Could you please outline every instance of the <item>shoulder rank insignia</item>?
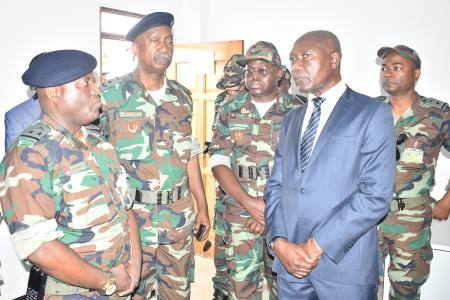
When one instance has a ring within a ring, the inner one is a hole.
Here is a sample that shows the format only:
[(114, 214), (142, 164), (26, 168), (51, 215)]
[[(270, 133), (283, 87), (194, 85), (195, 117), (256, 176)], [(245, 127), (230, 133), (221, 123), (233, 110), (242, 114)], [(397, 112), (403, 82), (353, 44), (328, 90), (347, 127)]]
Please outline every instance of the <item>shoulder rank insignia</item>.
[(19, 137), (24, 137), (29, 139), (36, 143), (37, 142), (42, 139), (45, 135), (51, 131), (50, 127), (48, 125), (44, 124), (38, 124), (28, 128), (24, 131), (22, 133)]
[(429, 97), (430, 98), (426, 98), (426, 102), (428, 102), (430, 106), (436, 108), (440, 110), (446, 111), (449, 110), (449, 106), (448, 103)]

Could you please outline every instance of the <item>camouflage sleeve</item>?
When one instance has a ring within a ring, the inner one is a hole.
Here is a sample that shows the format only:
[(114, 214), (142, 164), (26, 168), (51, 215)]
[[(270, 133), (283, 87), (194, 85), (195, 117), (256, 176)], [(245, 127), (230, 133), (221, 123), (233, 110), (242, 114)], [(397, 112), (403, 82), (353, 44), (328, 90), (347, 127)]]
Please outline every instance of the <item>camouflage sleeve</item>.
[(123, 166), (120, 166), (117, 178), (116, 186), (120, 193), (123, 198), (124, 207), (128, 210), (132, 208), (134, 201), (134, 200), (131, 196), (130, 192), (130, 188), (127, 177), (127, 174)]
[(443, 139), (443, 144), (444, 148), (448, 151), (450, 151), (450, 109), (448, 106), (447, 109), (445, 113), (444, 113), (442, 126), (441, 127), (441, 135)]
[(52, 184), (47, 165), (41, 154), (30, 148), (15, 148), (8, 155), (0, 168), (0, 200), (4, 214), (5, 220), (8, 225), (16, 251), (21, 259), (25, 259), (45, 242), (54, 240), (63, 236), (62, 232), (57, 231), (57, 223), (55, 219), (55, 205), (52, 195)]
[(213, 137), (211, 143), (209, 152), (211, 156), (215, 154), (218, 154), (231, 157), (233, 147), (233, 143), (231, 138), (230, 131), (228, 123), (228, 115), (224, 109), (224, 107), (221, 107), (218, 118), (216, 126), (213, 132)]

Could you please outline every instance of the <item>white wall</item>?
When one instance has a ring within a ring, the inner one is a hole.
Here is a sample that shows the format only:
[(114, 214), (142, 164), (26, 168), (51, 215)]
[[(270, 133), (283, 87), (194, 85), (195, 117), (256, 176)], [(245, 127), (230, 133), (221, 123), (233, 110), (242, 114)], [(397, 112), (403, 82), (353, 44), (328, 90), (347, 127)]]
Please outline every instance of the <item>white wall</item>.
[(446, 0), (421, 1), (417, 0), (400, 0), (394, 1), (384, 0), (372, 1), (350, 0), (343, 1), (323, 0), (310, 1), (288, 0), (277, 1), (239, 0), (228, 0), (226, 1), (202, 1), (202, 18), (201, 37), (202, 41), (244, 39), (246, 48), (258, 40), (265, 40), (274, 43), (281, 55), (283, 63), (289, 65), (289, 53), (295, 40), (304, 33), (311, 30), (324, 29), (334, 32), (340, 38), (343, 53), (342, 70), (344, 80), (357, 90), (372, 96), (380, 95), (380, 89), (378, 84), (379, 66), (375, 64), (377, 50), (382, 46), (389, 45), (405, 44), (417, 50), (423, 61), (422, 76), (417, 88), (423, 94), (450, 102), (448, 86), (450, 63), (446, 56), (450, 47), (450, 2)]
[[(342, 71), (344, 79), (354, 89), (372, 96), (380, 94), (378, 81), (379, 67), (375, 62), (377, 49), (386, 45), (406, 44), (417, 50), (423, 61), (422, 76), (416, 89), (422, 94), (450, 102), (448, 87), (450, 62), (446, 57), (450, 44), (450, 2), (446, 0), (422, 1), (418, 0), (374, 1), (349, 0), (345, 1), (325, 0), (308, 1), (302, 0), (261, 1), (255, 0), (228, 0), (224, 1), (210, 0), (135, 0), (131, 1), (119, 0), (42, 0), (38, 1), (14, 0), (0, 1), (0, 25), (2, 44), (0, 51), (0, 86), (2, 91), (0, 98), (0, 155), (2, 157), (4, 136), (3, 117), (6, 111), (27, 98), (27, 87), (23, 85), (20, 78), (32, 57), (40, 52), (60, 49), (75, 48), (89, 52), (99, 58), (100, 41), (99, 36), (99, 6), (105, 6), (144, 14), (154, 11), (171, 11), (175, 16), (175, 42), (179, 44), (213, 41), (244, 39), (246, 48), (258, 40), (272, 41), (277, 47), (286, 65), (293, 42), (304, 32), (317, 29), (331, 30), (340, 38), (343, 52)], [(0, 258), (3, 263), (2, 273), (7, 276), (0, 300), (11, 299), (20, 295), (26, 281), (6, 246), (10, 242), (3, 224), (0, 233)], [(450, 176), (450, 162), (441, 156), (437, 173), (437, 186), (433, 194), (436, 198), (441, 196)], [(4, 256), (9, 261), (6, 265)]]

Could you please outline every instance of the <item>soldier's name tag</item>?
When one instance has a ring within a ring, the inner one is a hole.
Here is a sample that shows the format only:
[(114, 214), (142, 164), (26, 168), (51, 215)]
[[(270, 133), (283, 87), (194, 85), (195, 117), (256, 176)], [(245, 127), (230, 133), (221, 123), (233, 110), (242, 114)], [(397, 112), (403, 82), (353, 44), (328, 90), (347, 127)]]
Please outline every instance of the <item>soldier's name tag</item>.
[(403, 155), (402, 160), (403, 162), (408, 163), (412, 163), (421, 164), (423, 161), (423, 150), (414, 148), (405, 148), (402, 155)]
[(122, 118), (138, 118), (143, 117), (143, 112), (141, 111), (120, 111), (119, 113), (119, 117)]

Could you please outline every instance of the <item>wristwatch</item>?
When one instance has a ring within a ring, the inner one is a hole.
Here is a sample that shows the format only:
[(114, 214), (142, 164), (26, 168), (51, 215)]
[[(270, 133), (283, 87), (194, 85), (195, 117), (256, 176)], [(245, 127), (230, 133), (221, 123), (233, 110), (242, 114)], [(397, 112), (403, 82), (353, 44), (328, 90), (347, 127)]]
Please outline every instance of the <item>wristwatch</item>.
[(102, 296), (108, 296), (113, 295), (117, 288), (116, 284), (116, 280), (113, 274), (114, 273), (108, 272), (108, 279), (104, 287), (100, 290), (97, 292)]
[(282, 239), (286, 240), (286, 238), (281, 236), (276, 236), (276, 238), (275, 236), (269, 244), (271, 250), (272, 249), (273, 251), (273, 245), (276, 240)]

